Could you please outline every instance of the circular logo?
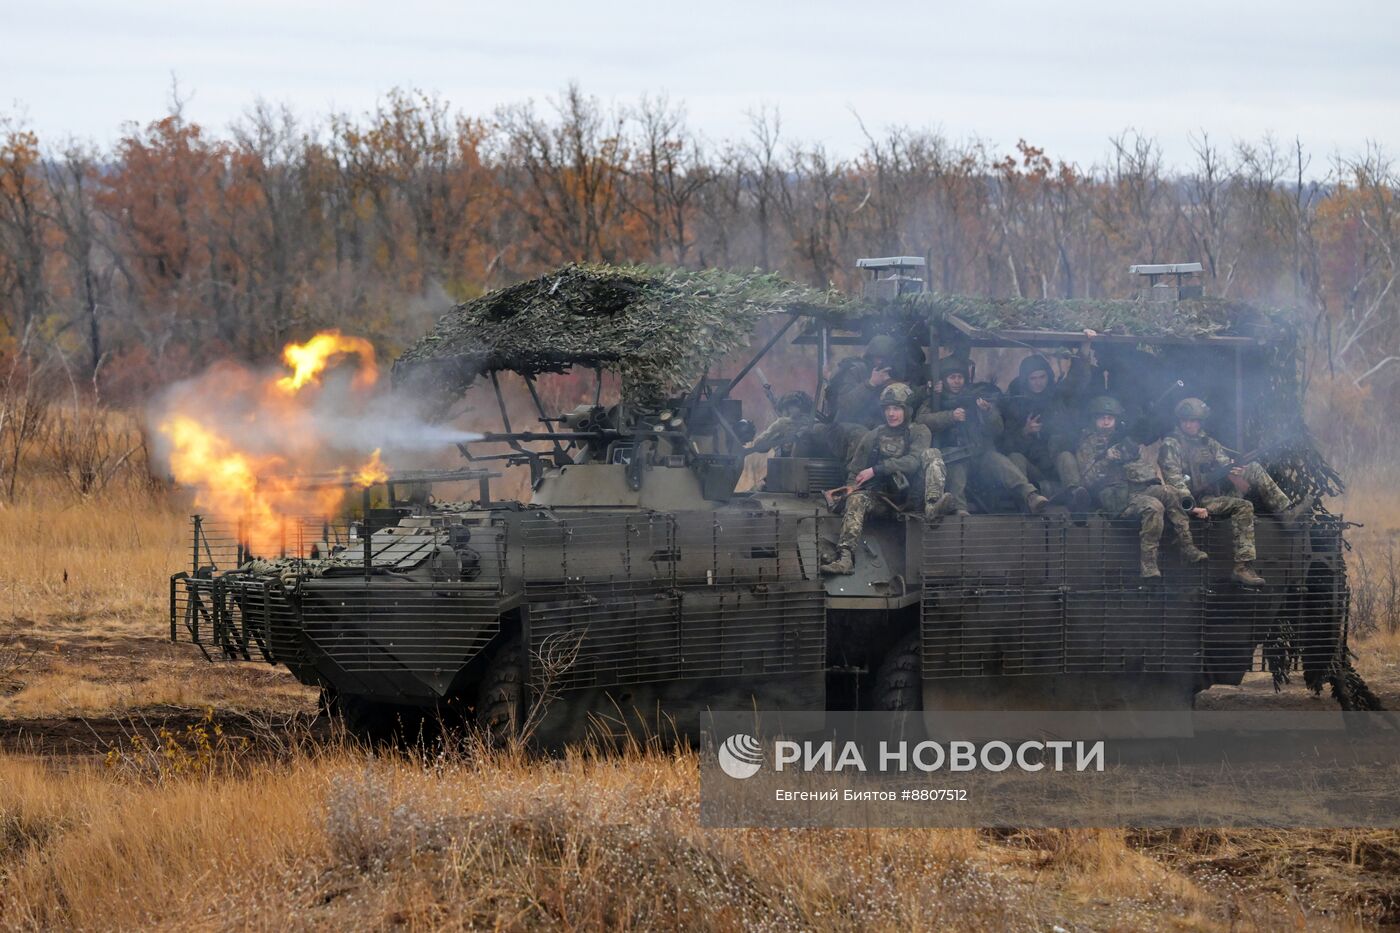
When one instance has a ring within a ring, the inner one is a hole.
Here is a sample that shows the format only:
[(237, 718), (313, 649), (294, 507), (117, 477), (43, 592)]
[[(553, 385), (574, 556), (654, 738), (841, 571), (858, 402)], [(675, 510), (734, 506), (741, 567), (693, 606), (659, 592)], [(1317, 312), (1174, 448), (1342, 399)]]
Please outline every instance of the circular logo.
[(750, 735), (740, 733), (732, 735), (721, 745), (717, 756), (721, 768), (726, 775), (736, 779), (745, 779), (751, 777), (759, 771), (763, 762), (762, 750), (759, 741)]

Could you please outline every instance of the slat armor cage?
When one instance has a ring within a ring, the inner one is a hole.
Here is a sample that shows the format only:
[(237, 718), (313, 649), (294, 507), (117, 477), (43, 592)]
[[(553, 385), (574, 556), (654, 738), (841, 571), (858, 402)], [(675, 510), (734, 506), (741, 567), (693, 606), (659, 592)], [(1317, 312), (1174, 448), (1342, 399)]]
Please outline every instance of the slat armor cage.
[(1323, 669), (1338, 651), (1340, 625), (1345, 619), (1349, 595), (1342, 552), (1343, 520), (1326, 516), (1304, 531), (1288, 532), (1272, 517), (1256, 518), (1257, 567), (1268, 584), (1249, 590), (1230, 582), (1232, 544), (1228, 522), (1198, 526), (1196, 544), (1211, 553), (1210, 561), (1188, 566), (1178, 558), (1169, 532), (1161, 550), (1162, 580), (1140, 579), (1137, 522), (1094, 515), (1035, 517), (1007, 515), (948, 520), (924, 529), (922, 555), (922, 662), (926, 679), (1002, 676), (1139, 673), (1224, 674), (1249, 670), (1278, 670), (1280, 660), (1311, 670)]
[(532, 656), (543, 658), (565, 651), (573, 661), (561, 677), (561, 687), (595, 687), (710, 677), (760, 677), (823, 671), (825, 661), (825, 596), (818, 572), (817, 514), (727, 510), (714, 512), (540, 513), (522, 525), (523, 564)]

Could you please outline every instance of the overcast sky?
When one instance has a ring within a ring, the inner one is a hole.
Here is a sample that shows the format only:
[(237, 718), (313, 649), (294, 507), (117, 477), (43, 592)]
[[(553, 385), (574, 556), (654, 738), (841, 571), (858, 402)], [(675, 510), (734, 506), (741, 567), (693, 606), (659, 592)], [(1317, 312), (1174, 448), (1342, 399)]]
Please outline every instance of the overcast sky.
[(19, 113), (49, 141), (72, 135), (110, 143), (126, 120), (149, 121), (162, 113), (177, 75), (190, 118), (221, 131), (258, 97), (290, 105), (303, 116), (364, 111), (393, 86), (436, 92), (466, 112), (485, 113), (501, 103), (553, 97), (571, 79), (605, 101), (631, 102), (646, 91), (686, 103), (692, 126), (714, 141), (744, 134), (748, 112), (767, 104), (781, 111), (785, 138), (822, 142), (844, 155), (862, 142), (855, 112), (875, 131), (893, 124), (935, 128), (954, 138), (978, 137), (1008, 150), (1021, 137), (1064, 159), (1089, 164), (1104, 155), (1110, 137), (1131, 126), (1158, 139), (1172, 163), (1189, 160), (1191, 135), (1206, 130), (1216, 140), (1301, 137), (1322, 165), (1331, 153), (1355, 154), (1371, 140), (1400, 155), (1400, 3), (1362, 0), (1129, 4), (1122, 2), (758, 2), (495, 2), (252, 0), (176, 4), (142, 0), (0, 0), (0, 113)]

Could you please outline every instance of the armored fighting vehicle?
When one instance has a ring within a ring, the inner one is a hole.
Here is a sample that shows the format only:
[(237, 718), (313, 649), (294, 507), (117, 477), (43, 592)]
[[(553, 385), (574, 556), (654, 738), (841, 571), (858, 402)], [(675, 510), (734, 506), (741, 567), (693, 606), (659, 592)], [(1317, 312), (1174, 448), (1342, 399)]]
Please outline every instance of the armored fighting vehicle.
[[(1336, 494), (1340, 482), (1311, 444), (1300, 414), (1293, 333), (1287, 316), (1205, 297), (1180, 280), (1187, 267), (1141, 267), (1151, 283), (1135, 298), (1110, 301), (994, 301), (926, 293), (918, 257), (864, 261), (867, 289), (860, 297), (804, 288), (769, 276), (573, 265), (455, 307), (394, 365), (397, 387), (442, 412), (464, 397), (494, 404), (501, 429), (461, 446), (461, 470), (392, 475), (349, 525), (317, 519), (288, 529), (274, 554), (255, 554), (238, 527), (195, 516), (190, 568), (171, 578), (170, 637), (195, 641), (212, 658), (282, 663), (359, 729), (374, 732), (414, 712), (473, 718), (497, 730), (525, 724), (536, 736), (561, 741), (600, 727), (694, 731), (710, 709), (1189, 709), (1199, 692), (1268, 669), (1280, 684), (1296, 671), (1315, 692), (1330, 684), (1343, 707), (1365, 704), (1347, 660), (1347, 592), (1342, 519), (1321, 510), (1301, 529), (1258, 516), (1259, 588), (1231, 581), (1227, 523), (1194, 521), (1192, 533), (1213, 558), (1191, 566), (1165, 558), (1160, 582), (1139, 577), (1136, 523), (1058, 506), (1033, 515), (972, 482), (969, 514), (925, 520), (922, 509), (868, 521), (850, 575), (822, 575), (841, 525), (823, 495), (846, 480), (847, 464), (832, 456), (773, 455), (746, 474), (746, 445), (772, 406), (758, 393), (762, 361), (819, 399), (837, 361), (887, 333), (932, 384), (939, 359), (952, 351), (981, 361), (984, 376), (1026, 354), (1092, 343), (1104, 387), (1145, 420), (1188, 395), (1210, 399), (1213, 433), (1237, 452), (1274, 443), (1268, 467), (1289, 495)], [(551, 374), (590, 374), (589, 401), (551, 411), (537, 385)], [(529, 493), (518, 500), (497, 499), (502, 466), (529, 469)], [(522, 430), (511, 423), (512, 388), (524, 386), (537, 422)], [(467, 479), (476, 485), (470, 501), (442, 502), (430, 490)]]

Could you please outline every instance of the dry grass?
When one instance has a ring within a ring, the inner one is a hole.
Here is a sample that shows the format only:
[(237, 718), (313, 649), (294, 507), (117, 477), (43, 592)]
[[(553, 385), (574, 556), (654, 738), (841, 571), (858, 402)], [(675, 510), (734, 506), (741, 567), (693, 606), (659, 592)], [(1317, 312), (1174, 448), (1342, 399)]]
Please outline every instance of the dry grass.
[(0, 679), (0, 717), (98, 716), (150, 706), (300, 709), (313, 697), (284, 673), (249, 665), (209, 665), (188, 648), (167, 644), (165, 623), (169, 574), (184, 565), (188, 528), (184, 509), (178, 500), (122, 489), (82, 501), (56, 483), (36, 487), (22, 500), (0, 508), (0, 644), (25, 653), (25, 665)]
[(86, 766), (58, 773), (41, 762), (0, 759), (0, 783), (13, 791), (0, 798), (0, 922), (17, 927), (113, 928), (186, 927), (638, 928), (1045, 929), (1206, 929), (1346, 926), (1385, 899), (1400, 858), (1393, 833), (1266, 834), (1190, 832), (1136, 836), (1121, 830), (998, 832), (913, 830), (707, 830), (697, 825), (697, 763), (692, 754), (575, 755), (543, 763), (507, 753), (429, 759), (374, 757), (341, 745), (210, 777), (155, 780)]
[[(270, 733), (254, 758), (234, 756), (177, 775), (164, 758), (123, 754), (113, 769), (92, 758), (0, 755), (0, 926), (18, 928), (412, 927), (836, 928), (1117, 929), (1347, 928), (1400, 919), (1400, 834), (1391, 832), (884, 831), (707, 830), (698, 825), (697, 761), (690, 753), (573, 754), (560, 761), (534, 761), (513, 754), (379, 758), (342, 743), (304, 744), (291, 751)], [(280, 671), (256, 665), (208, 665), (191, 648), (164, 642), (164, 601), (168, 572), (182, 564), (184, 519), (181, 507), (122, 492), (71, 505), (56, 496), (0, 509), (0, 717), (106, 716), (164, 705), (285, 712), (310, 709), (313, 696)], [(1368, 523), (1351, 536), (1366, 559), (1400, 534), (1400, 498), (1383, 483), (1353, 491), (1343, 508)], [(1373, 681), (1397, 682), (1400, 631), (1380, 623), (1375, 634), (1356, 643), (1362, 673)]]

